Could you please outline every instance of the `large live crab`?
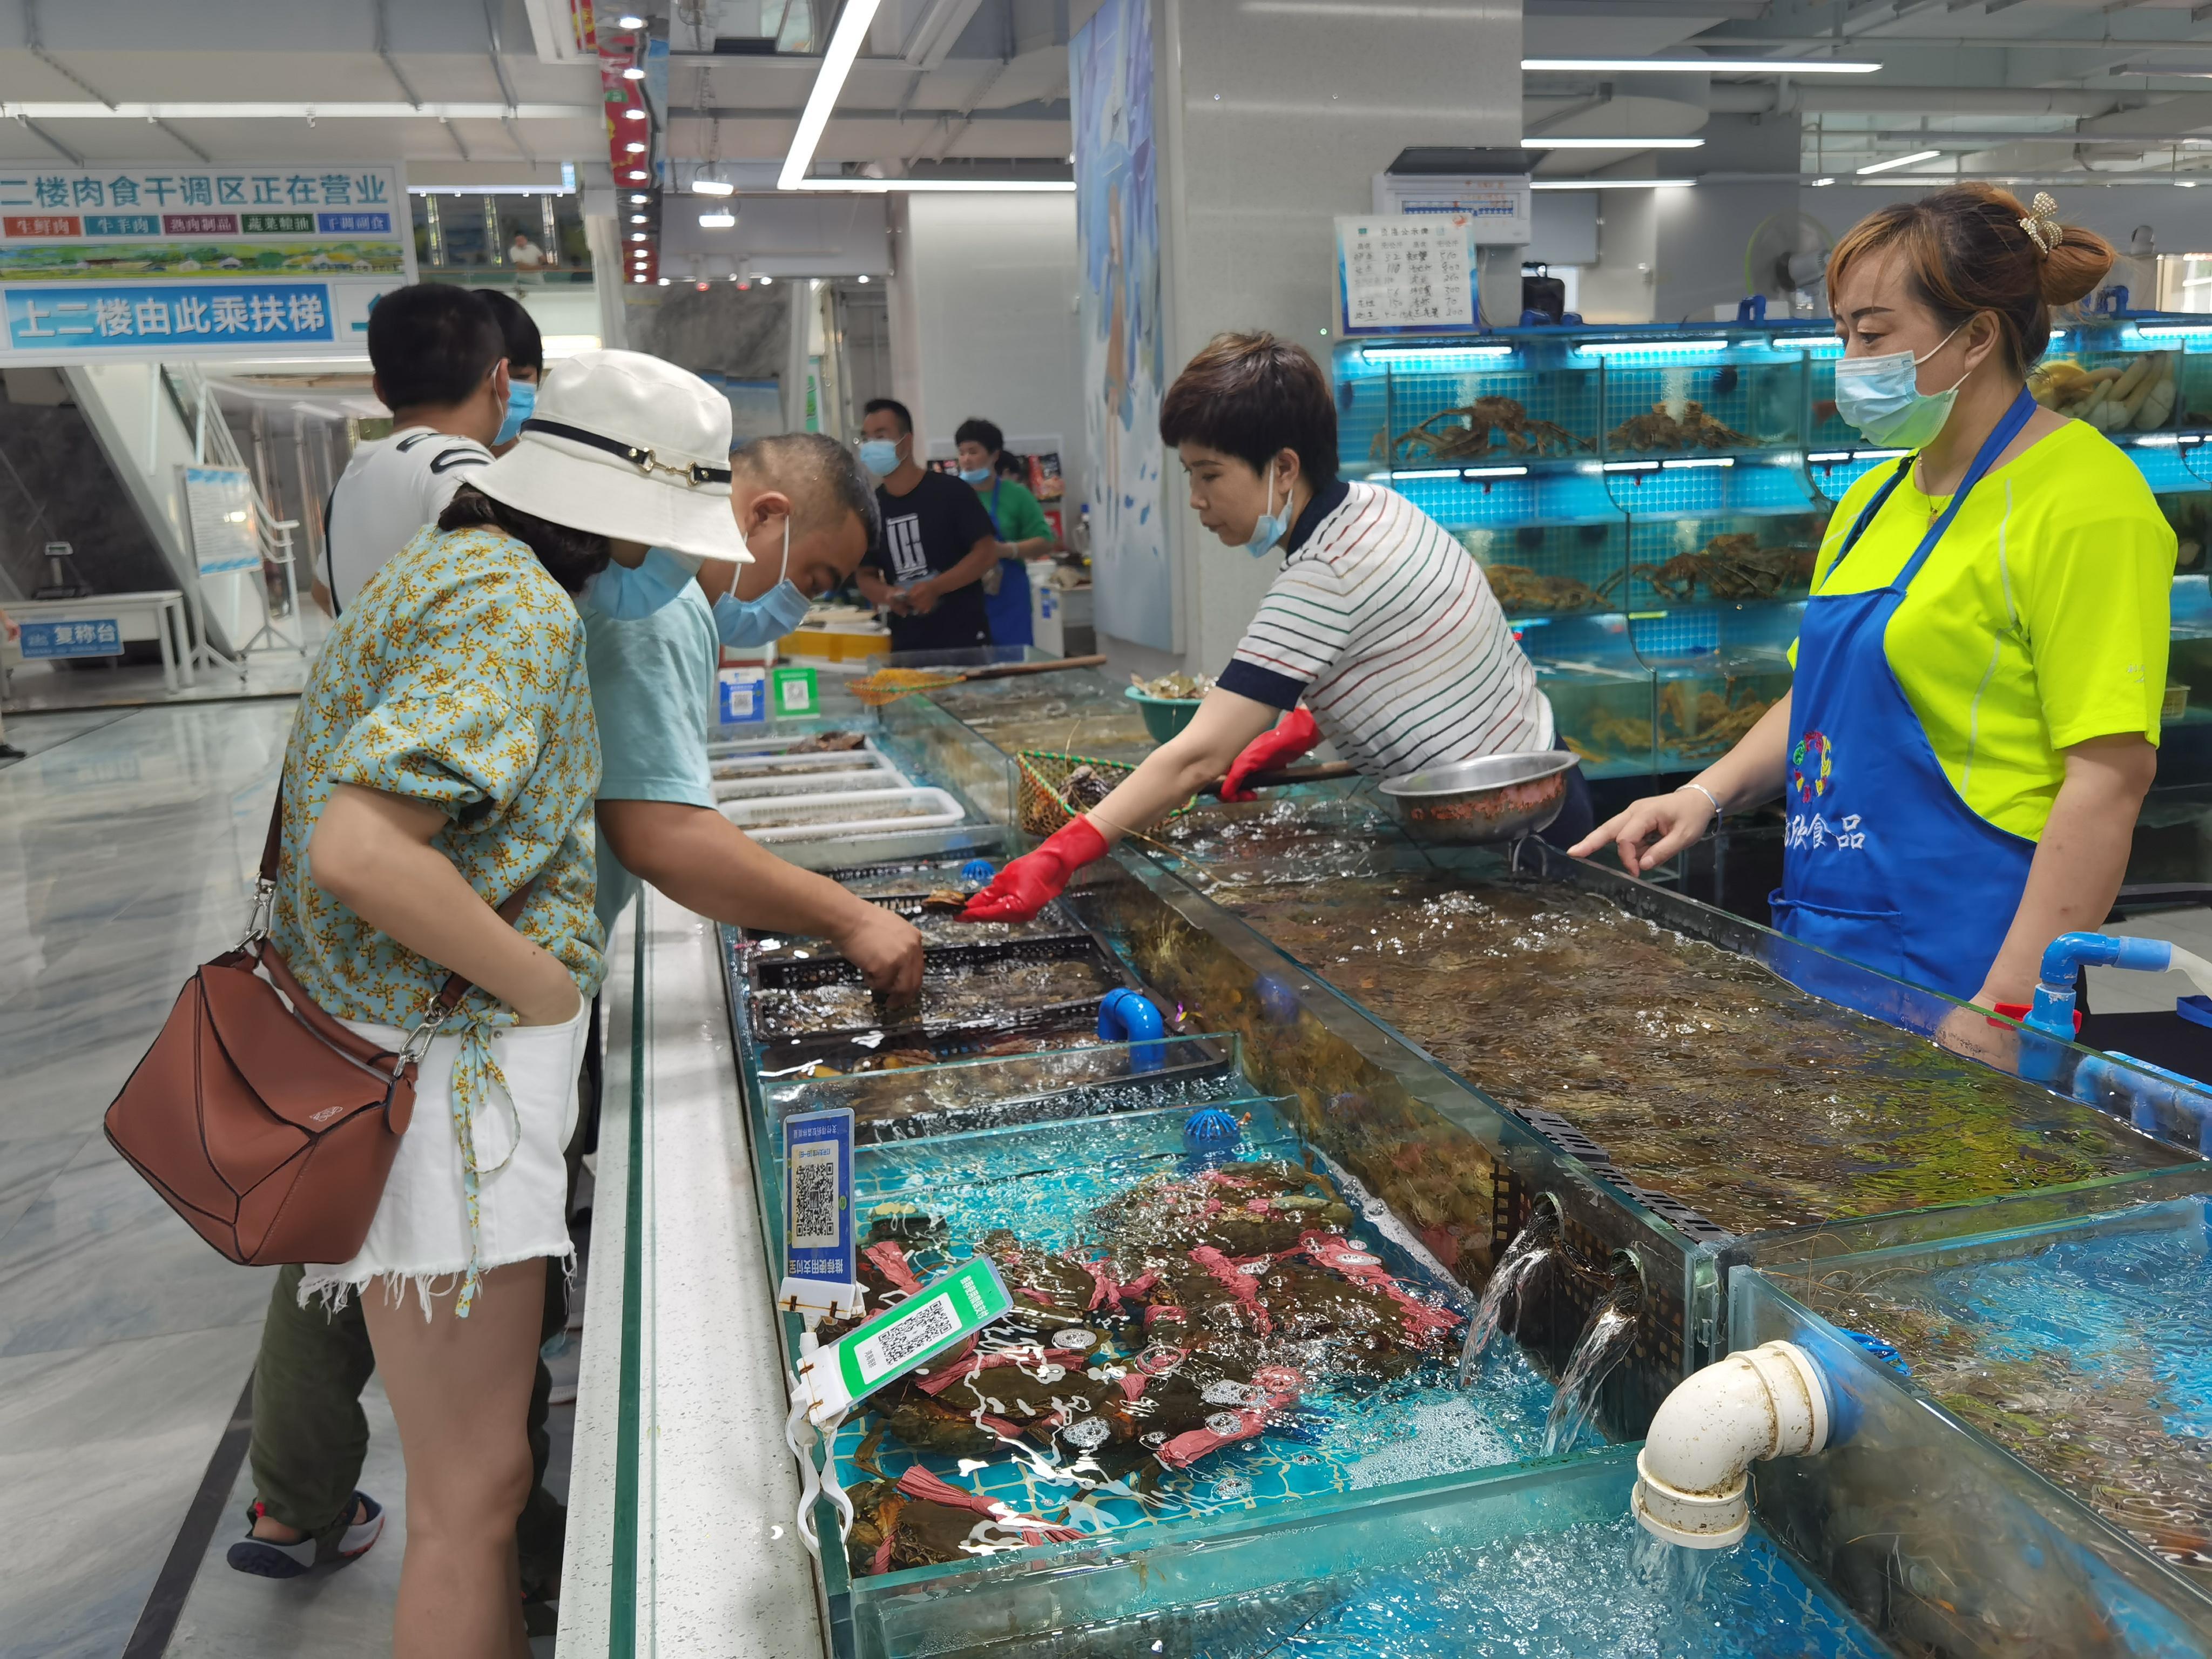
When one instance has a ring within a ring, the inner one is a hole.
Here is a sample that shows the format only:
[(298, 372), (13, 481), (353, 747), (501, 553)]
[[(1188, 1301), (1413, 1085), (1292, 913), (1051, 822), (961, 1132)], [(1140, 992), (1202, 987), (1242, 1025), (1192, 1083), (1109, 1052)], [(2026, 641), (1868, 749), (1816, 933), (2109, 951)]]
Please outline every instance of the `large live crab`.
[(1760, 546), (1755, 532), (1741, 532), (1715, 536), (1699, 553), (1679, 555), (1660, 564), (1636, 564), (1608, 579), (1600, 591), (1609, 593), (1624, 574), (1647, 581), (1663, 599), (1678, 604), (1692, 602), (1701, 584), (1710, 598), (1721, 600), (1773, 598), (1788, 589), (1809, 584), (1816, 556), (1815, 549), (1798, 545)]
[(1528, 567), (1497, 563), (1485, 568), (1485, 575), (1501, 607), (1511, 615), (1534, 611), (1565, 611), (1599, 608), (1606, 603), (1605, 593), (1572, 577), (1540, 576)]
[(1729, 428), (1707, 414), (1700, 402), (1685, 401), (1680, 417), (1672, 414), (1664, 402), (1653, 404), (1649, 412), (1629, 417), (1607, 435), (1607, 447), (1613, 450), (1653, 451), (1702, 448), (1716, 450), (1753, 447), (1754, 440)]
[(1379, 432), (1370, 444), (1370, 459), (1393, 464), (1473, 459), (1487, 456), (1501, 445), (1513, 455), (1540, 455), (1593, 450), (1594, 444), (1553, 422), (1532, 418), (1521, 402), (1495, 395), (1478, 398), (1469, 404), (1445, 410), (1391, 438)]

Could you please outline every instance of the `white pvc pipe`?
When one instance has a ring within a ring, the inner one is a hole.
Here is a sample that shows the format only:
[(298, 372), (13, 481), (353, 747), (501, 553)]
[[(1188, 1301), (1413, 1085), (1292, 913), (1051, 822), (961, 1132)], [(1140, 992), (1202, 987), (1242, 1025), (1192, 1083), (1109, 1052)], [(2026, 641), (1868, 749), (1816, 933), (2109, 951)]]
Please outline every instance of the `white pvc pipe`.
[(1646, 1529), (1664, 1540), (1692, 1548), (1717, 1549), (1739, 1542), (1748, 1528), (1746, 1471), (1752, 1461), (1818, 1452), (1826, 1444), (1829, 1425), (1826, 1387), (1810, 1358), (1792, 1343), (1775, 1341), (1729, 1356), (1688, 1377), (1671, 1393), (1655, 1415), (1638, 1462), (1638, 1478), (1632, 1497), (1632, 1510)]

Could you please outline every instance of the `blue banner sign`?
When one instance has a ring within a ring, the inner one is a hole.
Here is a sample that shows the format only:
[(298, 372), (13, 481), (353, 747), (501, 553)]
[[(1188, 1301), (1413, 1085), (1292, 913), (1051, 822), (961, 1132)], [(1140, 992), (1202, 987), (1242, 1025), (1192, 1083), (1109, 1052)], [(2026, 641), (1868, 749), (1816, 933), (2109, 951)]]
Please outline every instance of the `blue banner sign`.
[(853, 1148), (854, 1115), (848, 1108), (792, 1115), (785, 1121), (787, 1280), (808, 1280), (842, 1288), (854, 1284), (856, 1275), (856, 1249), (853, 1210)]
[(20, 648), (25, 659), (120, 656), (124, 648), (118, 622), (112, 617), (62, 621), (23, 620), (21, 623)]
[(9, 341), (15, 349), (112, 348), (142, 355), (148, 347), (256, 343), (264, 344), (328, 343), (333, 340), (332, 300), (327, 283), (243, 281), (223, 284), (75, 287), (64, 291), (3, 289)]

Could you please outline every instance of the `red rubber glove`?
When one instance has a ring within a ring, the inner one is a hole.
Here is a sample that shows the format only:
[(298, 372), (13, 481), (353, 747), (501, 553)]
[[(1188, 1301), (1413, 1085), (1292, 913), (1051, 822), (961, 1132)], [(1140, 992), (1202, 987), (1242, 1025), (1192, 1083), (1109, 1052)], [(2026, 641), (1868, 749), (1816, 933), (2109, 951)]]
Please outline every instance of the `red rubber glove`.
[(969, 921), (1012, 921), (1032, 919), (1043, 906), (1061, 893), (1077, 868), (1104, 855), (1109, 849), (1103, 836), (1084, 817), (1077, 817), (1047, 839), (1035, 851), (1008, 862), (985, 889), (970, 898), (960, 919)]
[(1308, 753), (1322, 741), (1322, 735), (1311, 714), (1302, 706), (1295, 708), (1279, 724), (1249, 744), (1234, 761), (1218, 793), (1224, 802), (1255, 799), (1254, 792), (1242, 788), (1243, 780), (1251, 774), (1270, 770)]

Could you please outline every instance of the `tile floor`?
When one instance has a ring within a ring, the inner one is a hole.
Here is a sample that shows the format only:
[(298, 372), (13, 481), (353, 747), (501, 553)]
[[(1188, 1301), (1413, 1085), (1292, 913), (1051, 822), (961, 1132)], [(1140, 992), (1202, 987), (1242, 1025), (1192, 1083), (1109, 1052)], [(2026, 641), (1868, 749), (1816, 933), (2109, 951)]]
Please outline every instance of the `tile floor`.
[[(251, 1369), (270, 1273), (233, 1267), (204, 1245), (107, 1147), (100, 1116), (140, 1056), (188, 973), (240, 933), (293, 705), (259, 701), (9, 718), (7, 734), (29, 757), (0, 770), (0, 1659), (114, 1659), (124, 1650)], [(180, 1619), (169, 1652), (241, 1656), (386, 1652), (403, 1495), (387, 1411), (371, 1395), (376, 1437), (366, 1477), (392, 1511), (394, 1531), (355, 1570), (280, 1586), (231, 1574), (218, 1559), (235, 1529), (226, 1520)]]

